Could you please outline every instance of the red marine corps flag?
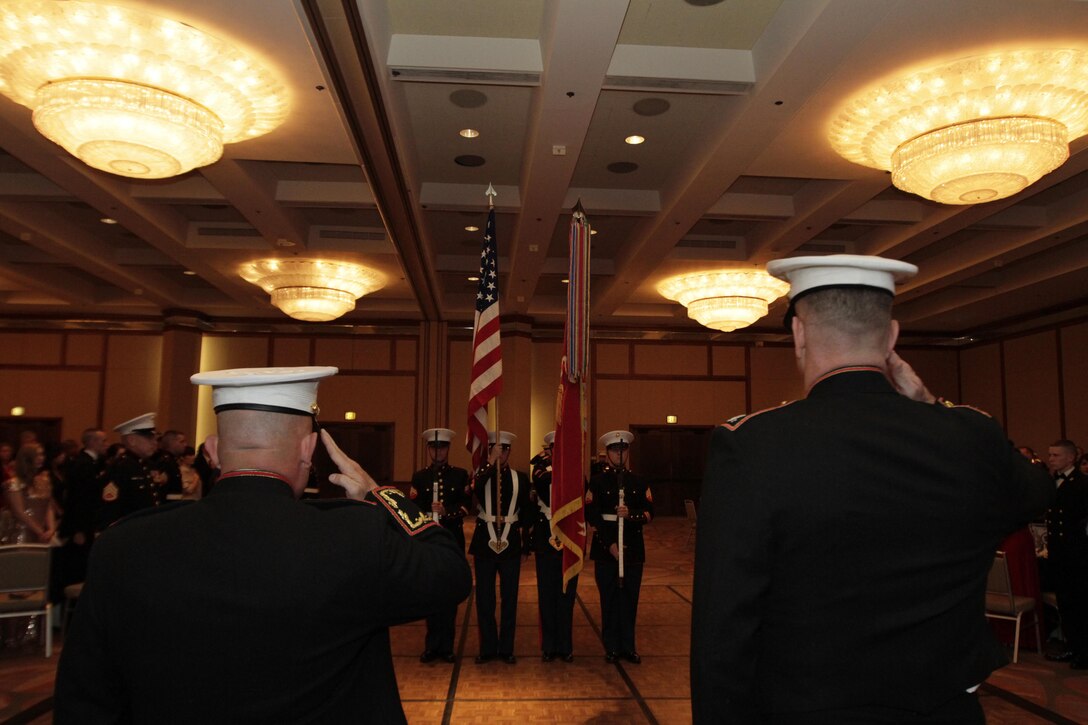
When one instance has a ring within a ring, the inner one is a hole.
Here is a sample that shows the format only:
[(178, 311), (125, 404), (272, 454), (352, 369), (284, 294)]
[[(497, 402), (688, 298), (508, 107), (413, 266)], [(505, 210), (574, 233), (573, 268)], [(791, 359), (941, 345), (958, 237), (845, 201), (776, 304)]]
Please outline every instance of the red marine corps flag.
[(487, 405), (502, 391), (502, 370), (497, 259), (497, 245), (495, 234), (494, 189), (490, 184), (487, 192), (490, 207), (481, 251), (478, 288), (475, 305), (473, 344), (473, 361), (471, 373), (466, 438), (466, 446), (472, 455), (473, 472), (479, 469), (488, 452)]
[(562, 361), (557, 410), (553, 457), (553, 475), (551, 492), (552, 520), (552, 534), (563, 546), (563, 592), (570, 579), (578, 575), (583, 566), (586, 538), (583, 503), (586, 464), (585, 443), (586, 431), (585, 382), (588, 369), (589, 238), (590, 226), (579, 201), (573, 215), (569, 236), (570, 258), (568, 294), (568, 311), (565, 329), (565, 353)]

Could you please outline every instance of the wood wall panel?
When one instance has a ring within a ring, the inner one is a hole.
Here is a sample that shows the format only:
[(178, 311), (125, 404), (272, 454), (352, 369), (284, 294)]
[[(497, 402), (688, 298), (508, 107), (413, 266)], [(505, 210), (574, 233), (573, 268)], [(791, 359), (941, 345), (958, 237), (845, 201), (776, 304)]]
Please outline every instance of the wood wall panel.
[(103, 362), (105, 335), (98, 333), (70, 333), (66, 336), (64, 364), (70, 366), (101, 366)]
[(900, 356), (912, 366), (933, 394), (956, 402), (961, 399), (959, 366), (959, 357), (957, 351), (940, 349), (899, 349)]
[(706, 345), (684, 345), (653, 343), (635, 343), (633, 347), (634, 351), (634, 375), (645, 375), (706, 376), (710, 374), (708, 349)]
[(102, 425), (108, 431), (115, 425), (149, 411), (156, 411), (159, 401), (162, 351), (162, 339), (161, 335), (139, 334), (110, 334), (108, 338), (105, 376)]
[(1003, 343), (1007, 421), (1006, 430), (1009, 437), (1018, 445), (1029, 445), (1037, 451), (1046, 450), (1048, 444), (1060, 436), (1061, 427), (1057, 362), (1056, 331), (1051, 330), (1042, 333), (1009, 339)]
[[(84, 428), (98, 426), (99, 373), (88, 371), (43, 370), (4, 370), (3, 377), (4, 384), (0, 388), (0, 409), (5, 416), (13, 406), (23, 406), (27, 417), (62, 418), (61, 438), (79, 439)], [(111, 425), (121, 422), (125, 419), (117, 419)]]
[(593, 417), (592, 444), (604, 433), (616, 429), (626, 429), (639, 425), (665, 426), (667, 415), (677, 415), (678, 424), (687, 426), (714, 425), (728, 417), (723, 411), (743, 411), (745, 396), (745, 383), (735, 381), (629, 380), (598, 380), (595, 394), (596, 408)]
[[(1000, 343), (994, 343), (960, 350), (960, 399), (952, 401), (971, 405), (985, 411), (1004, 426), (1004, 381), (1001, 370), (1002, 362), (1002, 353)], [(930, 389), (937, 396), (945, 393)]]
[(421, 447), (419, 435), (423, 427), (416, 420), (416, 377), (409, 375), (339, 375), (323, 379), (319, 388), (320, 419), (331, 421), (343, 421), (345, 411), (356, 411), (356, 423), (392, 423), (394, 427), (394, 456), (393, 472), (395, 481), (408, 481), (416, 468), (416, 456)]
[[(455, 430), (457, 434), (449, 456), (450, 465), (459, 466), (471, 471), (471, 458), (464, 445), (466, 432), (467, 410), (472, 348), (471, 340), (452, 340), (449, 345), (449, 376), (448, 425), (444, 426)], [(431, 427), (429, 422), (423, 427)], [(422, 462), (422, 452), (418, 458)]]
[(750, 362), (751, 410), (740, 409), (733, 411), (724, 411), (719, 423), (743, 412), (754, 412), (779, 405), (784, 401), (795, 400), (804, 396), (803, 378), (798, 370), (793, 346), (761, 346), (750, 348)]
[(412, 371), (417, 370), (418, 344), (417, 340), (413, 339), (396, 339), (395, 346), (396, 369), (403, 371)]
[(351, 368), (355, 370), (393, 370), (393, 341), (389, 339), (352, 339), (352, 363)]
[(531, 407), (530, 441), (526, 444), (531, 456), (540, 451), (544, 435), (555, 428), (556, 409), (560, 377), (561, 360), (566, 350), (561, 342), (536, 342), (533, 347), (533, 383)]
[(625, 375), (630, 373), (630, 345), (626, 343), (591, 343), (591, 357), (590, 364), (597, 374), (614, 374)]
[(1064, 435), (1083, 447), (1088, 446), (1088, 322), (1061, 328), (1060, 335), (1062, 355), (1061, 359), (1064, 420)]
[(352, 370), (354, 365), (353, 356), (353, 341), (349, 338), (318, 338), (315, 343), (314, 365), (327, 366), (334, 366), (342, 370)]
[(272, 350), (272, 365), (285, 367), (304, 366), (310, 365), (311, 343), (310, 338), (282, 337), (276, 337), (271, 340)]
[(9, 365), (58, 366), (62, 364), (63, 333), (29, 332), (0, 332), (0, 363)]
[(712, 345), (712, 374), (716, 376), (746, 376), (745, 347), (736, 345)]

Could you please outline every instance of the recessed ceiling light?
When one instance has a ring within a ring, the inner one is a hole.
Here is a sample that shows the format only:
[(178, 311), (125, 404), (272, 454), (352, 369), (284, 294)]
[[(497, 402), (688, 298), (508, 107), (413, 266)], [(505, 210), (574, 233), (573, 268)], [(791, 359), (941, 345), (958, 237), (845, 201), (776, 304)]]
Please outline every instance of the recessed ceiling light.
[(464, 226), (465, 231), (471, 232), (475, 232), (479, 231), (479, 227), (474, 225), (469, 225), (465, 227)]
[(632, 135), (625, 138), (625, 142), (630, 145), (637, 145), (642, 143), (646, 140), (643, 136), (637, 135)]
[(481, 133), (477, 130), (472, 128), (464, 128), (459, 131), (459, 135), (465, 138), (469, 139), (478, 137)]
[(196, 276), (196, 272), (195, 272), (191, 270), (184, 270), (182, 273), (187, 276)]
[(569, 280), (568, 278), (564, 278), (560, 281), (564, 284), (569, 284)]
[(111, 225), (119, 223), (117, 220), (109, 217), (105, 217), (100, 219), (100, 223)]
[(591, 235), (595, 235), (599, 232), (597, 230), (593, 229), (591, 229), (590, 233)]
[(468, 278), (467, 276), (467, 281), (474, 282), (479, 282), (480, 278), (477, 276), (469, 276)]

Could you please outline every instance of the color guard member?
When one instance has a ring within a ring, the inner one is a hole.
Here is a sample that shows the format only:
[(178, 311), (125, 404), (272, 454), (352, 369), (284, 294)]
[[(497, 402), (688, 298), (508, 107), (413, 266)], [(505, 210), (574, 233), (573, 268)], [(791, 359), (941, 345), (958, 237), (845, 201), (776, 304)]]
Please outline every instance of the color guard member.
[(555, 431), (545, 434), (542, 452), (532, 459), (532, 471), (533, 493), (539, 510), (534, 521), (532, 538), (537, 578), (538, 602), (541, 630), (542, 661), (549, 662), (558, 657), (567, 662), (573, 662), (572, 622), (577, 590), (578, 576), (573, 577), (568, 584), (567, 591), (563, 592), (562, 549), (552, 534), (551, 527), (552, 513), (551, 505), (552, 453)]
[[(529, 556), (530, 548), (527, 540), (529, 529), (528, 515), (531, 480), (527, 474), (513, 470), (508, 463), (512, 444), (516, 436), (506, 431), (499, 431), (497, 444), (494, 430), (489, 435), (489, 460), (476, 474), (472, 485), (478, 511), (476, 525), (469, 551), (474, 556), (476, 591), (476, 603), (480, 650), (474, 662), (482, 664), (498, 657), (508, 664), (516, 664), (514, 650), (521, 555)], [(496, 622), (495, 576), (499, 576), (501, 599), (501, 631)], [(495, 486), (495, 466), (501, 470), (501, 485)]]
[[(592, 478), (586, 496), (585, 519), (595, 528), (591, 551), (601, 603), (602, 632), (607, 662), (612, 663), (621, 658), (636, 665), (642, 662), (635, 645), (635, 627), (645, 556), (643, 526), (653, 519), (653, 499), (649, 485), (628, 468), (628, 452), (634, 436), (630, 431), (620, 430), (607, 433), (599, 439), (598, 446), (606, 451), (607, 464), (603, 472)], [(622, 521), (622, 549), (620, 543)]]
[[(426, 429), (422, 434), (430, 464), (414, 474), (411, 480), (411, 488), (415, 493), (415, 503), (420, 509), (430, 512), (433, 519), (452, 534), (461, 551), (465, 550), (463, 522), (470, 506), (469, 477), (465, 469), (448, 465), (449, 445), (456, 432), (446, 428)], [(424, 651), (420, 658), (421, 662), (428, 663), (440, 658), (447, 663), (454, 662), (454, 645), (456, 626), (457, 605), (448, 610), (428, 617)]]

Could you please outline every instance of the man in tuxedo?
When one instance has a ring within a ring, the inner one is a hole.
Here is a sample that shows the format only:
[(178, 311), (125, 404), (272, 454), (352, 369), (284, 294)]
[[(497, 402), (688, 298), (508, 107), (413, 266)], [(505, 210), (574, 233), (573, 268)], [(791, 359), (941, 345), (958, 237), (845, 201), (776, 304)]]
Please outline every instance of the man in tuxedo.
[(772, 261), (767, 271), (791, 282), (788, 319), (807, 394), (802, 400), (733, 419), (714, 431), (702, 490), (694, 581), (691, 663), (693, 720), (702, 723), (984, 723), (974, 689), (1008, 659), (984, 619), (985, 582), (999, 541), (1047, 508), (1054, 484), (1011, 446), (1000, 426), (986, 414), (969, 407), (947, 405), (935, 398), (894, 350), (899, 326), (890, 316), (895, 284), (918, 271), (912, 264), (873, 257), (834, 255)]
[(1047, 565), (1055, 590), (1066, 646), (1062, 651), (1047, 654), (1047, 659), (1054, 661), (1069, 661), (1073, 669), (1088, 669), (1088, 530), (1088, 479), (1075, 465), (1077, 458), (1077, 447), (1071, 440), (1055, 441), (1048, 449), (1047, 464), (1055, 482), (1056, 498), (1046, 515), (1047, 531)]

